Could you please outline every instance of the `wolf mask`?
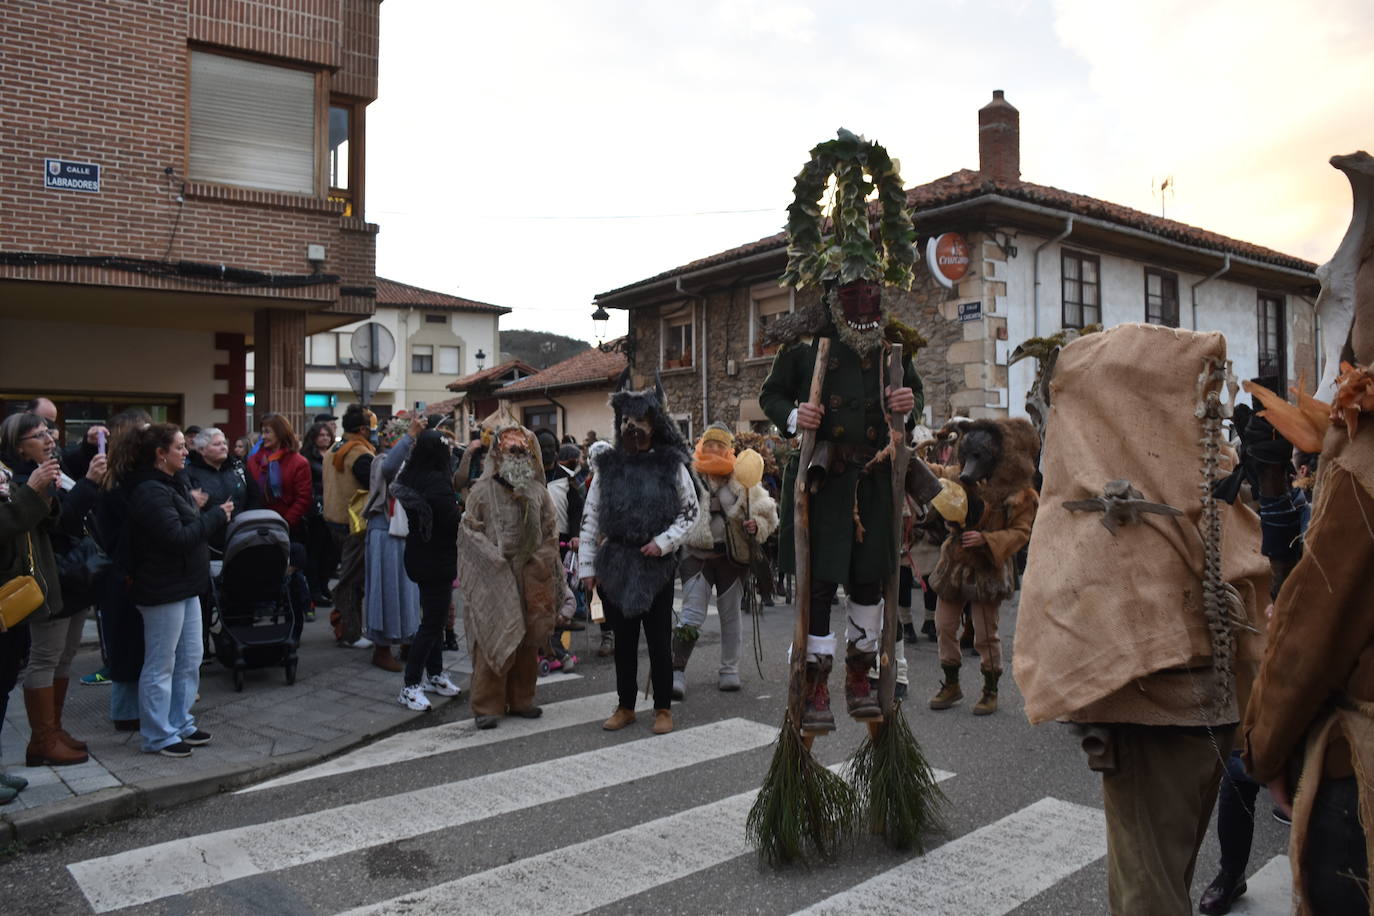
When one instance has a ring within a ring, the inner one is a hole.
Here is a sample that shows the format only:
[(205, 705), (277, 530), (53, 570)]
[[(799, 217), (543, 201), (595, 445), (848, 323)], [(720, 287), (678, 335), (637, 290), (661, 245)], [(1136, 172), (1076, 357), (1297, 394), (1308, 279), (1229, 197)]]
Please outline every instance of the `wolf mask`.
[(615, 439), (617, 448), (632, 452), (636, 452), (653, 448), (665, 448), (686, 453), (686, 446), (677, 425), (667, 414), (666, 396), (660, 380), (656, 380), (654, 389), (630, 390), (630, 374), (627, 368), (622, 374), (618, 388), (610, 400), (615, 419)]

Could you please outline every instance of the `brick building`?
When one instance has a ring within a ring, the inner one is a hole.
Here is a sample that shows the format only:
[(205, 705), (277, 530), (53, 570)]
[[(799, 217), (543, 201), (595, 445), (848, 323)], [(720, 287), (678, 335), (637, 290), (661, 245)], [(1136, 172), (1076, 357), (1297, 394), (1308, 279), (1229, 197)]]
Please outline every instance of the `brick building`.
[(125, 406), (144, 405), (160, 419), (216, 424), (235, 434), (244, 431), (245, 355), (251, 346), (256, 357), (256, 409), (282, 411), (298, 424), (303, 420), (306, 337), (372, 314), (376, 226), (364, 221), (363, 160), (366, 106), (376, 98), (379, 0), (27, 0), (7, 7), (0, 43), (0, 113), (6, 140), (0, 148), (0, 198), (6, 203), (0, 234), (0, 399), (11, 403), (39, 393), (54, 397), (68, 423), (91, 422)]
[[(1106, 201), (1020, 180), (1018, 111), (998, 93), (978, 114), (979, 169), (965, 169), (907, 190), (923, 253), (929, 241), (953, 232), (967, 255), (967, 273), (948, 285), (938, 280), (928, 261), (918, 265), (912, 291), (886, 294), (897, 317), (918, 329), (929, 342), (916, 359), (926, 390), (926, 422), (938, 424), (954, 415), (981, 417), (1024, 415), (1024, 399), (1036, 369), (1030, 360), (1007, 366), (1009, 352), (1022, 340), (1092, 323), (1154, 322), (1179, 327), (1223, 331), (1239, 377), (1269, 376), (1281, 389), (1305, 374), (1310, 388), (1317, 378), (1316, 265), (1279, 252)], [(778, 288), (776, 281), (786, 263), (786, 237), (780, 233), (676, 268), (596, 297), (598, 307), (627, 309), (637, 384), (660, 372), (676, 420), (698, 434), (706, 421), (725, 421), (740, 429), (768, 427), (756, 398), (773, 359), (762, 333), (772, 319), (814, 301), (818, 293)]]

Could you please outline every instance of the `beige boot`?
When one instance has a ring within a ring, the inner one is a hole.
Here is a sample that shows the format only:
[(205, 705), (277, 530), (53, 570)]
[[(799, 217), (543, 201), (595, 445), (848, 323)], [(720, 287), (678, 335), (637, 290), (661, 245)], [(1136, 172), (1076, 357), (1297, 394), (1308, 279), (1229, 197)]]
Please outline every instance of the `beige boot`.
[(659, 735), (670, 733), (673, 729), (673, 723), (672, 714), (669, 709), (659, 709), (655, 711), (655, 720), (652, 730), (654, 734)]
[(985, 685), (980, 699), (971, 712), (975, 715), (989, 715), (997, 711), (998, 705), (998, 687), (1001, 671), (990, 671), (984, 670), (983, 674)]
[(609, 731), (617, 731), (635, 722), (636, 718), (634, 710), (618, 706), (613, 713), (603, 724), (603, 729)]
[(950, 708), (963, 698), (962, 691), (959, 684), (959, 665), (941, 666), (945, 674), (945, 679), (938, 693), (930, 701), (929, 708), (933, 710), (942, 710)]

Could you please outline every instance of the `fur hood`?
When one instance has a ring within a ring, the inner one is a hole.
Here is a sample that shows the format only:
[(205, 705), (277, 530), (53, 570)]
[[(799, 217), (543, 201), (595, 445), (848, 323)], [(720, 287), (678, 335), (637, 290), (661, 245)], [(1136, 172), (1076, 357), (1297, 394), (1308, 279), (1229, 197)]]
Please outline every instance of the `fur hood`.
[(1032, 424), (1024, 418), (1000, 418), (993, 420), (976, 420), (961, 425), (961, 434), (978, 429), (990, 431), (1000, 442), (1001, 456), (991, 477), (978, 483), (977, 494), (987, 505), (1003, 505), (1026, 490), (1033, 488), (1041, 439)]

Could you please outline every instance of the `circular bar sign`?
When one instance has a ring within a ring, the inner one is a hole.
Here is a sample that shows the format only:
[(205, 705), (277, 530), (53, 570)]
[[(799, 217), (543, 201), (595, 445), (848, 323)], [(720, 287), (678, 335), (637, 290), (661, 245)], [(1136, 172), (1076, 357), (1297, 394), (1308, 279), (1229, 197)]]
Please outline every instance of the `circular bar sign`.
[(959, 233), (948, 232), (928, 239), (925, 252), (927, 264), (932, 274), (941, 285), (950, 288), (967, 274), (971, 261), (969, 245)]

